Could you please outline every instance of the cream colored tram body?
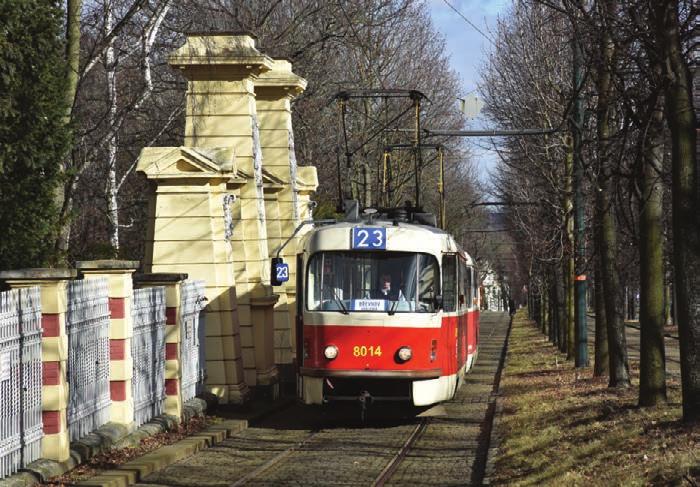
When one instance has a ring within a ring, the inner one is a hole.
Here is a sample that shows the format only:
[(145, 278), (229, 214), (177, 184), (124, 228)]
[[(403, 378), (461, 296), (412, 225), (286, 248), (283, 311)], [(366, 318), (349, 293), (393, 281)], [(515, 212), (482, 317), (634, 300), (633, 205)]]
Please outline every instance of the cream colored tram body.
[(404, 222), (370, 221), (344, 222), (316, 227), (302, 238), (297, 259), (297, 344), (299, 397), (305, 404), (320, 404), (338, 401), (404, 401), (417, 406), (425, 406), (452, 398), (465, 373), (471, 368), (478, 353), (479, 323), (479, 296), (476, 273), (472, 258), (459, 247), (451, 235), (434, 227)]

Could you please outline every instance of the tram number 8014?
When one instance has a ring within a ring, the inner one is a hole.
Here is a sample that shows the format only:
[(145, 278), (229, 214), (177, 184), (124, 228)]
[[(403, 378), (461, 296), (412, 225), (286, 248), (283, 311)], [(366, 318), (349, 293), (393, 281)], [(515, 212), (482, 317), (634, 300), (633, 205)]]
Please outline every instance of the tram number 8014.
[(381, 347), (380, 345), (374, 346), (364, 346), (366, 345), (359, 346), (357, 345), (353, 347), (353, 357), (368, 357), (366, 356), (374, 357), (381, 357), (382, 353)]

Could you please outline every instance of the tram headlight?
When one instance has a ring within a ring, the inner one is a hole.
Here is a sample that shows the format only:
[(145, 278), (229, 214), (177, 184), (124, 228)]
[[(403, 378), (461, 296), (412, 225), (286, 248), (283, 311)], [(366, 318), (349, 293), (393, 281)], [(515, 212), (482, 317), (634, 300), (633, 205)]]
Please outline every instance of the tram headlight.
[(401, 362), (405, 362), (411, 359), (412, 357), (412, 352), (411, 348), (407, 346), (402, 346), (397, 352), (397, 357)]
[(338, 348), (333, 345), (329, 345), (325, 347), (324, 351), (324, 355), (327, 359), (332, 360), (336, 358), (338, 354)]

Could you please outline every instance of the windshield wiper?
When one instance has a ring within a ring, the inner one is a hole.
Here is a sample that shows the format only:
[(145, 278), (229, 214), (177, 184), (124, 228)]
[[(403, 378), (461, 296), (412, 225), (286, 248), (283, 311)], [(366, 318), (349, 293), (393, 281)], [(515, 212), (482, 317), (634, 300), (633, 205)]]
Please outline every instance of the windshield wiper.
[(337, 295), (336, 290), (334, 287), (332, 290), (332, 294), (334, 299), (341, 309), (339, 310), (338, 311), (345, 315), (349, 315), (349, 312), (342, 301)]
[(390, 310), (388, 311), (388, 315), (390, 316), (393, 316), (396, 312), (398, 305), (399, 301), (397, 300), (395, 301), (393, 301)]

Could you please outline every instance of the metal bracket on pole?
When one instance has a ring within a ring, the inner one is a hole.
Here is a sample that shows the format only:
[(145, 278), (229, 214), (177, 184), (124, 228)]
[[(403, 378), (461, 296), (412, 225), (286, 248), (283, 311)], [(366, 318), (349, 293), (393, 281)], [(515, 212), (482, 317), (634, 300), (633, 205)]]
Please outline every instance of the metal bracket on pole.
[(276, 254), (276, 258), (280, 258), (280, 255), (283, 249), (287, 246), (289, 242), (293, 240), (301, 229), (306, 225), (321, 224), (330, 224), (338, 222), (334, 219), (324, 219), (322, 220), (306, 220), (302, 222), (297, 226), (292, 234), (278, 249)]

